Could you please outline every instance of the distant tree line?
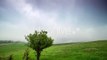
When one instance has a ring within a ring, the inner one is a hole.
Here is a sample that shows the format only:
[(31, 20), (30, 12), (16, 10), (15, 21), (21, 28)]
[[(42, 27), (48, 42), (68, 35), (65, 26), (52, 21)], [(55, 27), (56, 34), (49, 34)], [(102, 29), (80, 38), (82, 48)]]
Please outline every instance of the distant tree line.
[(0, 44), (5, 43), (18, 43), (22, 41), (18, 41), (6, 40), (0, 40)]

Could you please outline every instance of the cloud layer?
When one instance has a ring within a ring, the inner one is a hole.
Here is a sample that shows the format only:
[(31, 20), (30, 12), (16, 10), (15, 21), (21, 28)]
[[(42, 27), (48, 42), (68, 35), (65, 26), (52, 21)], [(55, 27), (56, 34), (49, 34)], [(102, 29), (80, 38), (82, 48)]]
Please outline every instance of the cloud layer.
[[(90, 6), (93, 4), (88, 4), (84, 6), (85, 5), (81, 5), (81, 2), (85, 4), (86, 3), (87, 3), (86, 1), (82, 1), (80, 2), (76, 0), (1, 0), (2, 3), (0, 3), (0, 30), (1, 36), (0, 34), (0, 39), (7, 40), (16, 40), (25, 41), (24, 36), (27, 34), (34, 32), (34, 30), (46, 30), (48, 31), (48, 35), (53, 37), (56, 40), (53, 42), (57, 43), (72, 42), (85, 41), (89, 41), (103, 39), (107, 39), (107, 15), (105, 10), (105, 14), (103, 10), (106, 9), (105, 7), (104, 9), (99, 7), (100, 8), (94, 8)], [(102, 10), (97, 10), (97, 9), (101, 9)], [(100, 4), (101, 3), (97, 4), (100, 5)]]

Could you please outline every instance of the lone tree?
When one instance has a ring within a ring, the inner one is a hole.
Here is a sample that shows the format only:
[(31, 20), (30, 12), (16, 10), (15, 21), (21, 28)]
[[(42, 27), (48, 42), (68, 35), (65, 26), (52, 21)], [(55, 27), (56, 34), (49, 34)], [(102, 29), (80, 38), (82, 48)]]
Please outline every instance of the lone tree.
[(53, 42), (53, 39), (52, 38), (47, 36), (47, 31), (43, 31), (43, 30), (39, 32), (37, 31), (36, 31), (32, 34), (30, 34), (26, 36), (25, 37), (25, 38), (28, 42), (28, 46), (35, 50), (37, 55), (37, 60), (40, 60), (40, 55), (42, 50), (43, 52), (43, 48), (44, 49), (51, 46)]

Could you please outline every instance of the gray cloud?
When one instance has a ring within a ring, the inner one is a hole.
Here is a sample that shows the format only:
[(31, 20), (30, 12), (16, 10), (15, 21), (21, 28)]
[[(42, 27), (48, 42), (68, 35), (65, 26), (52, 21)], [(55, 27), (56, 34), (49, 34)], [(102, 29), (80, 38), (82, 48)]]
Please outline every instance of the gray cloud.
[[(48, 35), (53, 37), (55, 40), (54, 42), (56, 43), (71, 42), (85, 41), (89, 41), (101, 39), (107, 39), (107, 26), (106, 22), (107, 23), (106, 19), (107, 19), (106, 15), (95, 12), (95, 14), (91, 13), (94, 12), (93, 9), (90, 9), (88, 12), (86, 8), (80, 8), (79, 5), (76, 4), (75, 0), (41, 0), (7, 0), (4, 2), (7, 3), (8, 6), (6, 7), (12, 7), (11, 9), (7, 10), (9, 8), (4, 8), (4, 10), (0, 11), (3, 14), (0, 14), (1, 18), (0, 16), (0, 29), (1, 36), (0, 34), (0, 39), (18, 40), (25, 41), (24, 36), (27, 34), (31, 33), (35, 30), (46, 30), (48, 31)], [(5, 10), (6, 12), (2, 12)], [(6, 13), (7, 11), (9, 13)], [(7, 4), (2, 4), (5, 5)], [(6, 18), (8, 19), (5, 19)]]
[(68, 9), (69, 10), (70, 8), (70, 11), (72, 6), (73, 8), (75, 1), (73, 0), (28, 0), (26, 1), (34, 6), (32, 7), (35, 7), (41, 9), (51, 11), (60, 10), (64, 9), (62, 10), (67, 10)]

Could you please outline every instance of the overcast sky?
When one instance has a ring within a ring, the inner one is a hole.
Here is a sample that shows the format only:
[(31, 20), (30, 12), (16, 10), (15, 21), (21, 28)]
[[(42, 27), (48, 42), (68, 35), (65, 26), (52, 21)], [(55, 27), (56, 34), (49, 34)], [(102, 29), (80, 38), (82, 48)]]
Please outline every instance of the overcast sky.
[(107, 39), (107, 0), (0, 0), (0, 40), (13, 40), (18, 41), (16, 40), (22, 41), (26, 41), (24, 37), (26, 35), (35, 31), (33, 30), (44, 30), (48, 31), (48, 35), (52, 37), (54, 39), (54, 43), (58, 43), (75, 42), (85, 41), (102, 40)]

